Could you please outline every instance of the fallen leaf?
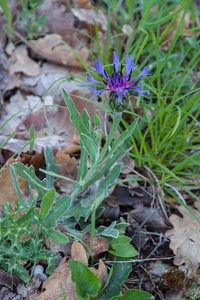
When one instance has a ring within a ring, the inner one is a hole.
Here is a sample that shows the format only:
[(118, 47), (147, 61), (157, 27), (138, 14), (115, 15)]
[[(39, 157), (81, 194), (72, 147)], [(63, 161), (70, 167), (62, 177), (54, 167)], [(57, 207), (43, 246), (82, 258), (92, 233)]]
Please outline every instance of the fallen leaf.
[(23, 298), (29, 296), (27, 295), (37, 294), (37, 291), (40, 286), (42, 282), (40, 278), (40, 275), (34, 275), (31, 279), (31, 281), (29, 283), (25, 284), (23, 283), (18, 285), (17, 287), (17, 291), (19, 295), (23, 297)]
[[(107, 239), (103, 237), (94, 235), (93, 240), (92, 249), (91, 249), (93, 257), (99, 254), (109, 250), (109, 243), (108, 239)], [(90, 249), (91, 243), (91, 233), (84, 233), (82, 239), (82, 240)], [(88, 255), (88, 251), (86, 248), (86, 252)]]
[(86, 251), (83, 245), (82, 244), (78, 242), (74, 242), (72, 245), (71, 254), (71, 259), (78, 260), (80, 262), (81, 262), (87, 266), (88, 264), (87, 256)]
[(138, 249), (142, 249), (144, 245), (148, 242), (149, 238), (147, 234), (144, 233), (142, 229), (141, 228), (138, 232), (138, 229), (141, 224), (128, 214), (127, 215), (127, 221), (130, 225), (127, 227), (128, 235), (132, 240), (134, 244), (137, 248)]
[[(68, 263), (64, 257), (60, 264), (51, 276), (47, 278), (47, 280), (43, 283), (43, 287), (42, 292), (38, 297), (39, 300), (60, 300), (60, 294), (64, 292), (66, 293), (66, 299), (74, 300), (78, 300), (78, 297), (76, 293), (76, 289), (74, 285), (71, 280), (71, 271), (69, 267)], [(87, 255), (85, 249), (82, 244), (78, 242), (74, 242), (72, 246), (72, 250), (71, 257), (72, 259), (80, 261), (86, 265), (88, 264), (87, 259)], [(105, 265), (103, 261), (99, 261), (99, 268), (94, 270), (94, 268), (89, 268), (101, 281), (103, 286), (107, 279), (107, 270)]]
[[(51, 34), (53, 35), (47, 35), (43, 37), (36, 40), (31, 40), (30, 39), (29, 44), (33, 46), (35, 51), (48, 60), (61, 64), (73, 67), (77, 67), (83, 69), (83, 65), (71, 49), (67, 46), (62, 43), (62, 38), (60, 35), (56, 34)], [(84, 47), (83, 46), (80, 50), (76, 50), (77, 53), (84, 61), (89, 63), (88, 59), (89, 55), (89, 51)]]
[[(76, 180), (78, 175), (77, 168), (78, 164), (76, 158), (74, 157), (70, 157), (70, 155), (65, 153), (65, 151), (61, 151), (57, 152), (54, 158), (55, 165), (56, 164), (61, 166), (60, 167), (58, 174), (64, 176), (73, 180)], [(61, 192), (66, 192), (64, 193), (70, 194), (70, 193), (74, 186), (74, 184), (69, 181), (59, 178), (55, 178), (54, 182), (56, 187), (59, 188)]]
[(132, 171), (133, 169), (134, 171), (135, 166), (135, 162), (128, 154), (124, 156), (123, 157), (121, 160), (123, 162), (123, 166), (121, 172), (121, 173), (125, 175), (131, 173)]
[(37, 63), (28, 56), (28, 53), (27, 48), (25, 45), (21, 45), (16, 49), (8, 60), (9, 68), (9, 73), (12, 74), (21, 72), (29, 76), (36, 76), (40, 74), (40, 67), (38, 63)]
[[(10, 172), (10, 165), (11, 165), (15, 162), (23, 162), (23, 159), (20, 159), (20, 158), (16, 160), (12, 158), (7, 162), (7, 163), (5, 168), (2, 169), (0, 185), (0, 205), (3, 205), (10, 200), (12, 200), (11, 205), (10, 204), (11, 211), (13, 211), (15, 207), (17, 202), (19, 201), (19, 197), (15, 189)], [(19, 187), (23, 194), (25, 193), (28, 182), (24, 179), (16, 175), (16, 176), (18, 180)]]
[(107, 20), (102, 10), (98, 9), (98, 11), (92, 9), (76, 8), (75, 7), (72, 11), (75, 17), (78, 18), (79, 21), (83, 22), (85, 27), (94, 33), (95, 33), (95, 30), (94, 19), (98, 27), (99, 31), (105, 33), (107, 29)]
[[(170, 247), (173, 251), (176, 256), (173, 262), (176, 265), (182, 265), (184, 262), (186, 265), (190, 264), (191, 268), (195, 270), (198, 268), (200, 260), (200, 226), (190, 214), (183, 206), (179, 206), (178, 209), (181, 214), (182, 214), (182, 218), (174, 214), (170, 216), (169, 220), (173, 225), (175, 229), (168, 230), (165, 234), (166, 236), (173, 235), (168, 238), (171, 240)], [(197, 210), (190, 207), (190, 209), (195, 215), (200, 220), (200, 212)]]
[(13, 283), (15, 285), (17, 285), (21, 283), (21, 281), (17, 276), (13, 275), (12, 275), (9, 273), (0, 268), (0, 285), (3, 286), (9, 287), (12, 291), (13, 287)]
[(155, 211), (155, 209), (150, 207), (142, 207), (142, 206), (130, 211), (131, 216), (133, 216), (137, 221), (141, 223), (146, 220), (145, 225), (149, 227), (152, 230), (158, 232), (162, 232), (166, 230), (167, 229), (172, 228), (171, 224), (160, 215), (158, 211)]
[(66, 4), (64, 5), (59, 2), (61, 1), (53, 1), (45, 0), (42, 5), (37, 8), (37, 13), (40, 15), (45, 13), (48, 17), (45, 23), (48, 28), (50, 34), (59, 34), (62, 38), (62, 40), (68, 43), (72, 48), (76, 50), (80, 50), (84, 45), (89, 48), (90, 39), (88, 30), (84, 28), (80, 28), (78, 21), (77, 23), (73, 14), (70, 10), (71, 10), (70, 5)]

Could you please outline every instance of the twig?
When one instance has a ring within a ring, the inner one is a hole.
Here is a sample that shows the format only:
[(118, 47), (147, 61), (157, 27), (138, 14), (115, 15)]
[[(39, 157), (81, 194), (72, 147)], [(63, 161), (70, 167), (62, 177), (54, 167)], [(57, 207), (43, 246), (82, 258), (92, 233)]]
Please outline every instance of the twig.
[[(146, 259), (148, 258), (144, 259), (139, 260), (141, 259), (136, 260), (122, 261), (107, 261), (103, 262), (106, 264), (119, 263), (128, 263), (132, 262), (130, 263), (140, 262), (142, 263), (146, 261), (162, 260), (169, 260), (174, 258), (177, 256), (171, 256), (173, 257), (163, 258), (152, 258)], [(99, 263), (96, 264), (92, 266), (95, 266), (99, 264)], [(138, 264), (137, 268), (139, 266)]]

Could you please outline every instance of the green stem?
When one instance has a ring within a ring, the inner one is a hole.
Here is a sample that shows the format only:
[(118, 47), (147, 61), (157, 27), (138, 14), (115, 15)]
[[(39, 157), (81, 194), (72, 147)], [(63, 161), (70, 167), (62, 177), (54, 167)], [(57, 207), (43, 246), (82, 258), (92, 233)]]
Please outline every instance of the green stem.
[(96, 173), (100, 166), (100, 164), (104, 157), (109, 147), (112, 142), (114, 135), (118, 126), (120, 122), (122, 113), (114, 112), (113, 117), (113, 124), (110, 132), (108, 136), (105, 144), (97, 160), (90, 169), (83, 180), (84, 181), (84, 185), (87, 184), (88, 180)]

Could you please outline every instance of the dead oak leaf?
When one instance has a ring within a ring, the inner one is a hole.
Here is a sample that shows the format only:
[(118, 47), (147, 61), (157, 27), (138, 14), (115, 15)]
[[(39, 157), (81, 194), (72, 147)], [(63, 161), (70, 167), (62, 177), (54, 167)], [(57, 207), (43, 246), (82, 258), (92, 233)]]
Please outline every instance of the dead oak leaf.
[[(77, 178), (77, 168), (78, 164), (75, 157), (70, 157), (70, 155), (65, 153), (65, 151), (58, 151), (55, 156), (54, 159), (54, 163), (61, 166), (60, 167), (58, 174), (74, 180), (78, 179)], [(75, 185), (70, 182), (60, 178), (56, 178), (54, 182), (57, 187), (59, 187), (62, 192), (65, 192), (70, 193), (70, 192), (74, 186)]]
[[(22, 162), (23, 160), (24, 159), (20, 159), (16, 160), (12, 158), (10, 158), (7, 163), (5, 168), (2, 169), (1, 179), (0, 184), (0, 205), (3, 205), (10, 200), (12, 200), (11, 205), (11, 211), (14, 211), (17, 201), (19, 201), (19, 197), (15, 189), (10, 172), (10, 164), (11, 166), (14, 162), (18, 161)], [(18, 181), (19, 187), (23, 194), (25, 193), (28, 182), (23, 178), (22, 178), (17, 175), (16, 174)]]
[(25, 45), (21, 45), (21, 46), (17, 48), (11, 56), (8, 61), (9, 67), (9, 73), (12, 74), (21, 72), (27, 75), (28, 76), (36, 76), (40, 74), (40, 67), (38, 63), (37, 63), (28, 56), (28, 52), (26, 47)]
[[(92, 248), (91, 251), (93, 256), (94, 256), (109, 250), (109, 243), (108, 239), (107, 239), (103, 237), (94, 235), (93, 240)], [(90, 247), (91, 243), (91, 233), (88, 232), (83, 234), (83, 238), (82, 239), (85, 244), (89, 247)], [(88, 253), (88, 251), (86, 248), (86, 252)]]
[[(71, 279), (71, 271), (69, 267), (68, 263), (64, 257), (60, 264), (51, 276), (47, 278), (47, 279), (43, 284), (43, 292), (38, 297), (39, 300), (60, 300), (60, 294), (65, 291), (66, 295), (66, 299), (75, 300), (79, 299), (76, 293), (76, 288)], [(79, 261), (87, 265), (87, 255), (84, 246), (78, 242), (74, 242), (72, 246), (71, 253), (71, 258)], [(102, 288), (107, 280), (107, 270), (105, 264), (100, 259), (99, 264), (99, 268), (94, 270), (94, 267), (89, 269), (100, 279), (102, 283)]]
[[(192, 269), (197, 269), (200, 261), (200, 226), (190, 214), (183, 206), (179, 206), (178, 209), (181, 214), (182, 214), (183, 218), (176, 215), (171, 215), (169, 219), (175, 228), (170, 230), (166, 231), (166, 236), (173, 235), (168, 238), (171, 240), (170, 247), (177, 256), (173, 261), (175, 265), (180, 265), (184, 263), (191, 263)], [(195, 215), (200, 220), (200, 212), (190, 207), (190, 209)]]
[[(57, 34), (53, 34), (38, 39), (36, 40), (30, 40), (29, 43), (34, 47), (34, 51), (36, 51), (45, 58), (51, 61), (61, 64), (69, 66), (77, 67), (82, 69), (83, 67), (82, 63), (80, 61), (71, 49), (67, 46), (63, 44), (61, 36)], [(86, 62), (88, 58), (89, 54), (89, 51), (85, 48), (84, 47), (79, 50), (76, 51), (79, 56)]]

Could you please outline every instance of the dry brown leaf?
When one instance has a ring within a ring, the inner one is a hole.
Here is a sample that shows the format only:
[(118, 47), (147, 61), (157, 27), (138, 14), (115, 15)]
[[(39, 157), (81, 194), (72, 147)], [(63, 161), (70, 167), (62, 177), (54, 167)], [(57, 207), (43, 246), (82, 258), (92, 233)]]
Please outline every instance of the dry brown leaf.
[[(178, 15), (175, 21), (168, 32), (167, 31), (166, 35), (163, 37), (162, 42), (168, 41), (167, 40), (174, 37), (177, 30), (177, 28), (185, 11), (186, 10), (182, 10)], [(186, 13), (184, 18), (184, 22), (182, 27), (181, 30), (180, 34), (190, 28), (189, 25), (191, 17), (191, 13)], [(172, 41), (172, 39), (166, 43), (162, 46), (160, 48), (161, 50), (168, 51), (171, 45)], [(167, 27), (171, 21), (171, 18), (169, 21), (162, 25), (161, 31), (161, 35)], [(187, 36), (189, 37), (194, 35), (194, 31), (190, 31), (182, 35)], [(171, 12), (173, 12), (177, 11), (180, 7), (180, 5), (177, 5), (173, 11)]]
[[(19, 197), (15, 189), (10, 172), (10, 165), (11, 165), (15, 162), (20, 161), (18, 162), (23, 162), (23, 159), (20, 159), (16, 160), (12, 158), (8, 160), (8, 161), (5, 168), (2, 169), (0, 185), (0, 205), (3, 205), (10, 200), (12, 200), (11, 205), (11, 211), (13, 211), (15, 207), (17, 202), (19, 201)], [(16, 175), (18, 180), (19, 187), (23, 194), (25, 193), (27, 184), (28, 184), (27, 180)]]
[(40, 67), (38, 63), (37, 63), (28, 56), (28, 54), (27, 47), (24, 45), (22, 45), (18, 47), (11, 56), (8, 61), (9, 67), (9, 73), (12, 74), (21, 72), (29, 76), (36, 76), (40, 74)]
[[(91, 249), (93, 257), (99, 254), (109, 250), (109, 243), (108, 239), (107, 239), (103, 237), (94, 235), (93, 240), (92, 249)], [(91, 244), (91, 233), (84, 233), (82, 239), (83, 243), (84, 242), (89, 248)], [(86, 252), (88, 253), (88, 251), (86, 248)]]
[[(168, 238), (171, 240), (170, 247), (177, 256), (174, 260), (174, 264), (179, 266), (184, 263), (187, 265), (190, 264), (191, 268), (195, 270), (197, 269), (200, 261), (200, 226), (183, 206), (179, 206), (178, 209), (181, 214), (182, 214), (183, 218), (176, 215), (171, 215), (169, 219), (173, 225), (175, 229), (168, 230), (165, 234), (167, 235), (173, 235)], [(195, 215), (200, 220), (200, 212), (190, 207), (190, 209)]]
[(107, 28), (107, 20), (102, 10), (98, 9), (98, 13), (97, 11), (93, 9), (75, 8), (71, 10), (72, 11), (75, 17), (78, 18), (79, 21), (83, 22), (84, 26), (88, 29), (94, 33), (95, 33), (95, 30), (94, 19), (98, 27), (99, 31), (105, 33)]
[[(60, 165), (60, 168), (58, 174), (74, 180), (78, 179), (77, 178), (77, 168), (78, 164), (75, 157), (70, 157), (70, 155), (65, 153), (65, 151), (61, 151), (57, 152), (54, 158), (54, 163)], [(56, 178), (54, 181), (56, 187), (58, 187), (62, 192), (66, 192), (68, 194), (70, 193), (74, 186), (74, 184), (70, 182), (60, 178)]]
[[(39, 300), (61, 300), (59, 295), (65, 291), (66, 295), (66, 299), (73, 300), (78, 300), (75, 287), (71, 280), (71, 272), (68, 264), (65, 257), (63, 259), (58, 267), (54, 272), (43, 284), (43, 291), (38, 297)], [(72, 253), (71, 258), (80, 261), (86, 265), (88, 264), (87, 259), (87, 255), (85, 249), (82, 244), (78, 242), (74, 242), (72, 246)], [(105, 265), (103, 261), (99, 261), (99, 268), (94, 270), (94, 268), (89, 268), (101, 281), (103, 286), (107, 279), (107, 270)]]
[[(62, 43), (62, 38), (60, 35), (56, 34), (51, 34), (53, 35), (48, 35), (44, 37), (40, 38), (36, 40), (30, 40), (29, 43), (34, 47), (34, 51), (38, 50), (38, 53), (48, 60), (50, 60), (57, 63), (73, 67), (77, 67), (83, 69), (83, 65), (71, 49)], [(84, 47), (79, 50), (76, 50), (77, 54), (86, 62), (88, 58), (89, 54), (89, 51), (85, 48)]]
[[(59, 34), (65, 42), (66, 42), (76, 50), (80, 50), (84, 45), (89, 48), (90, 39), (89, 38), (89, 31), (83, 27), (83, 29), (75, 22), (75, 18), (70, 10), (70, 4), (63, 5), (63, 1), (61, 5), (60, 1), (53, 1), (45, 0), (43, 4), (38, 7), (37, 12), (39, 14), (45, 14), (49, 16), (46, 22), (45, 22), (50, 34)], [(82, 29), (78, 31), (74, 29), (75, 25), (77, 25), (76, 29)], [(67, 5), (68, 10), (65, 9)], [(88, 7), (86, 3), (84, 4)]]
[[(127, 217), (127, 221), (130, 225), (127, 227), (128, 235), (133, 241), (133, 242), (137, 249), (142, 249), (144, 245), (148, 242), (149, 238), (148, 235), (143, 232), (143, 228), (142, 230), (140, 227), (141, 224), (138, 222), (132, 217), (128, 214)], [(139, 228), (139, 232), (138, 230)]]
[(41, 284), (41, 280), (40, 275), (34, 275), (29, 283), (25, 284), (26, 283), (19, 284), (17, 287), (17, 291), (20, 296), (23, 297), (23, 298), (28, 296), (29, 295), (36, 294), (37, 296), (38, 292), (37, 291), (39, 287)]
[(160, 215), (158, 211), (155, 211), (155, 209), (148, 207), (142, 207), (142, 206), (130, 211), (131, 217), (132, 216), (138, 221), (141, 223), (146, 220), (147, 220), (145, 224), (146, 225), (152, 230), (160, 232), (164, 232), (167, 229), (172, 228), (171, 224)]
[(6, 286), (10, 288), (12, 291), (13, 287), (13, 284), (16, 285), (20, 283), (21, 283), (21, 281), (17, 276), (13, 275), (12, 275), (9, 273), (5, 271), (1, 268), (0, 269), (0, 285), (2, 286)]

